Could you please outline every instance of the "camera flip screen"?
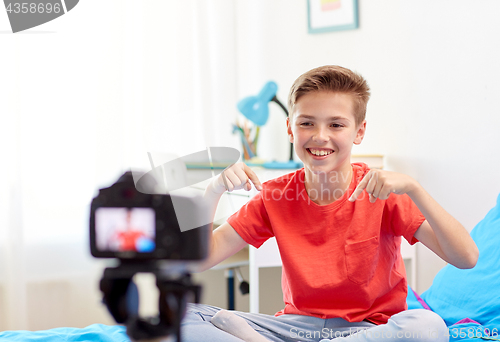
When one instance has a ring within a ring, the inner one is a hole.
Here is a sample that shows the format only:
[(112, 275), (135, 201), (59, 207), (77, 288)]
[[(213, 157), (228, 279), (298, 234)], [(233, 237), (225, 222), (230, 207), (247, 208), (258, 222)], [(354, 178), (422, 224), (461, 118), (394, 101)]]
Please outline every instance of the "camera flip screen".
[(155, 251), (155, 211), (151, 208), (121, 208), (99, 207), (95, 213), (95, 230), (96, 246), (99, 251), (106, 252), (128, 252), (151, 253)]

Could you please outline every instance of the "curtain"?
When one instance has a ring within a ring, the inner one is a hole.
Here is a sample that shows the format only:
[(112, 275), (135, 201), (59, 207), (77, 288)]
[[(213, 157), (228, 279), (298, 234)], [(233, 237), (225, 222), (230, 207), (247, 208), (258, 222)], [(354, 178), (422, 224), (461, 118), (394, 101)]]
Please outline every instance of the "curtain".
[(214, 146), (239, 147), (237, 137), (231, 135), (231, 124), (236, 118), (237, 87), (235, 6), (232, 0), (151, 0), (147, 0), (83, 1), (65, 16), (25, 33), (1, 35), (0, 126), (1, 179), (4, 185), (0, 194), (0, 330), (22, 329), (37, 330), (65, 326), (81, 327), (95, 323), (113, 323), (100, 301), (98, 281), (106, 261), (93, 259), (90, 255), (88, 244), (89, 203), (100, 188), (109, 186), (124, 172), (133, 167), (148, 170), (147, 152), (158, 152), (180, 156)]

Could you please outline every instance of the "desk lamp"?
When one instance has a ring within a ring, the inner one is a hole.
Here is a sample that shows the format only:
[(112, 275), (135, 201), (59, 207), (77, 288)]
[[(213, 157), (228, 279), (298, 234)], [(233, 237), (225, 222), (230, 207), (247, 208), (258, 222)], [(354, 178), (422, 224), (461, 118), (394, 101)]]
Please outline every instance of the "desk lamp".
[[(268, 81), (263, 87), (259, 93), (255, 96), (249, 96), (239, 101), (237, 105), (238, 110), (249, 120), (257, 126), (262, 126), (267, 122), (269, 115), (269, 109), (268, 105), (271, 101), (277, 103), (283, 110), (287, 118), (289, 114), (285, 106), (280, 102), (276, 96), (277, 90), (278, 88), (276, 83), (272, 81)], [(293, 144), (290, 142), (290, 157), (288, 162), (278, 162), (276, 161), (263, 163), (262, 166), (267, 168), (286, 169), (302, 168), (302, 163), (293, 161)]]

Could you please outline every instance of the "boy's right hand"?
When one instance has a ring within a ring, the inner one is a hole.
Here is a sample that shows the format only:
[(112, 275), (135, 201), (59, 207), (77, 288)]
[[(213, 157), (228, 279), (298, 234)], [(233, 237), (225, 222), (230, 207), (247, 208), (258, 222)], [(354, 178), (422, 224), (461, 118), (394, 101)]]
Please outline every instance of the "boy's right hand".
[(244, 189), (249, 192), (252, 188), (251, 183), (253, 183), (256, 189), (260, 191), (262, 190), (262, 184), (253, 170), (243, 162), (241, 162), (232, 165), (232, 166), (224, 170), (209, 186), (211, 186), (213, 191), (220, 194), (224, 193), (226, 190), (230, 192), (234, 190)]

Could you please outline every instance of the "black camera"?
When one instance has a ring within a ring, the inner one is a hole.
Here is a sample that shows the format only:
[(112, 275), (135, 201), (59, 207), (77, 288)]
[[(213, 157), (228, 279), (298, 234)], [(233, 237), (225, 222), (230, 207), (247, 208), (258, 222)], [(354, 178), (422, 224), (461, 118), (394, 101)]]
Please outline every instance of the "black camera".
[[(127, 326), (127, 334), (134, 340), (146, 340), (175, 334), (180, 342), (180, 324), (188, 301), (199, 302), (201, 288), (191, 282), (190, 273), (193, 267), (207, 257), (210, 228), (209, 216), (201, 194), (194, 194), (187, 191), (176, 191), (176, 195), (165, 193), (152, 172), (139, 175), (128, 172), (123, 175), (110, 187), (101, 189), (91, 203), (90, 222), (90, 249), (93, 256), (99, 258), (116, 258), (121, 263), (116, 267), (106, 268), (100, 283), (100, 288), (103, 293), (103, 300), (116, 322)], [(159, 316), (145, 319), (138, 316), (138, 291), (131, 278), (137, 273), (153, 273), (156, 277), (157, 286), (160, 291), (159, 306)]]
[[(193, 261), (205, 259), (208, 252), (208, 218), (201, 196), (191, 195), (175, 195), (154, 193), (157, 182), (149, 172), (142, 175), (136, 185), (132, 173), (128, 172), (119, 178), (117, 182), (108, 188), (100, 189), (98, 196), (94, 198), (91, 204), (90, 223), (90, 240), (91, 254), (98, 258), (116, 258), (124, 260), (174, 260)], [(182, 223), (192, 225), (188, 227), (180, 227)]]

